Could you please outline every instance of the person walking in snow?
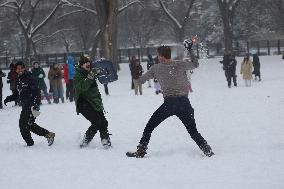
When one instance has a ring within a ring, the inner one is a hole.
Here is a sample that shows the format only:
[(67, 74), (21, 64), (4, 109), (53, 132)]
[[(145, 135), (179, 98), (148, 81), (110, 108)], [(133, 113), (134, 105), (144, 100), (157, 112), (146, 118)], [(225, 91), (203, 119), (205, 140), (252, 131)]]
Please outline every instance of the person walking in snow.
[[(153, 79), (155, 91), (155, 94), (158, 95), (160, 93), (162, 93), (162, 90), (160, 85), (157, 79), (154, 77)], [(158, 64), (159, 63), (158, 56), (154, 59), (154, 64)]]
[(60, 67), (58, 63), (54, 63), (52, 67), (49, 71), (48, 74), (48, 78), (50, 81), (51, 86), (53, 93), (53, 95), (54, 103), (58, 104), (59, 102), (59, 98), (60, 98), (62, 103), (64, 103), (63, 90), (63, 86), (62, 82), (63, 74)]
[[(148, 56), (147, 65), (147, 70), (151, 69), (149, 68), (152, 67), (154, 65), (154, 61), (152, 57), (153, 56), (149, 54)], [(151, 79), (150, 79), (146, 82), (148, 82), (148, 86), (150, 89), (151, 85)]]
[(260, 66), (259, 56), (255, 53), (254, 55), (253, 53), (253, 63), (252, 61), (253, 65), (253, 70), (252, 74), (253, 74), (255, 75), (255, 79), (256, 81), (258, 76), (258, 80), (261, 81)]
[(162, 46), (158, 47), (157, 51), (159, 59), (159, 64), (155, 64), (148, 72), (141, 76), (138, 80), (139, 83), (145, 83), (148, 79), (156, 77), (160, 84), (163, 91), (164, 103), (155, 111), (146, 125), (138, 146), (137, 147), (137, 151), (133, 152), (128, 152), (125, 154), (129, 157), (143, 158), (145, 156), (149, 141), (152, 133), (157, 126), (166, 119), (171, 116), (176, 115), (182, 122), (186, 128), (191, 137), (196, 143), (206, 156), (210, 156), (214, 155), (213, 151), (206, 141), (197, 130), (195, 121), (194, 116), (194, 110), (191, 105), (188, 96), (189, 91), (188, 88), (188, 80), (186, 75), (185, 70), (192, 70), (198, 67), (199, 64), (197, 59), (191, 50), (192, 42), (188, 50), (190, 51), (191, 61), (175, 61), (171, 60), (171, 50), (169, 46)]
[(237, 62), (234, 55), (233, 56), (229, 50), (225, 50), (224, 53), (223, 60), (219, 62), (223, 64), (223, 69), (225, 73), (225, 75), (227, 82), (229, 88), (231, 88), (232, 78), (235, 87), (237, 86), (237, 82), (236, 69)]
[(55, 133), (49, 131), (41, 127), (35, 123), (36, 116), (39, 116), (40, 102), (40, 89), (38, 88), (38, 84), (30, 72), (25, 70), (25, 65), (22, 61), (18, 61), (15, 66), (16, 72), (18, 75), (16, 83), (18, 92), (13, 94), (14, 95), (8, 96), (4, 101), (5, 106), (8, 102), (15, 101), (20, 98), (22, 109), (20, 116), (19, 123), (20, 132), (28, 147), (29, 146), (33, 146), (34, 142), (31, 136), (31, 132), (32, 132), (40, 136), (44, 136), (47, 140), (50, 147), (54, 141)]
[(142, 84), (138, 82), (139, 75), (140, 76), (141, 76), (143, 72), (143, 69), (138, 59), (137, 60), (135, 56), (132, 57), (131, 68), (131, 73), (133, 80), (134, 85), (134, 89), (135, 95), (138, 95), (138, 90), (139, 92), (139, 94), (142, 95)]
[(68, 82), (66, 84), (66, 92), (68, 89), (68, 97), (70, 102), (73, 102), (74, 98), (74, 85), (73, 81), (75, 73), (74, 58), (72, 56), (68, 56), (67, 58), (68, 74)]
[[(16, 86), (17, 74), (15, 70), (15, 65), (16, 64), (12, 63), (10, 65), (10, 71), (8, 72), (7, 79), (7, 83), (11, 84), (10, 85), (10, 90), (12, 91), (12, 95), (9, 96), (11, 96), (18, 95), (16, 94), (17, 92)], [(19, 102), (17, 99), (15, 102), (15, 105), (18, 105), (19, 103)]]
[(98, 131), (100, 132), (100, 136), (103, 147), (107, 149), (107, 148), (111, 147), (111, 143), (108, 130), (108, 122), (105, 117), (104, 113), (104, 109), (101, 96), (98, 87), (96, 80), (96, 74), (95, 70), (92, 70), (90, 61), (88, 57), (82, 56), (79, 61), (79, 66), (75, 70), (74, 82), (75, 92), (75, 101), (77, 114), (81, 113), (85, 118), (91, 122), (91, 125), (86, 132), (82, 141), (80, 145), (81, 148), (88, 146), (97, 132)]
[(252, 74), (253, 65), (250, 59), (250, 55), (248, 52), (245, 56), (243, 61), (241, 65), (241, 69), (240, 74), (243, 74), (243, 78), (245, 82), (245, 86), (249, 87), (251, 86)]
[(33, 65), (33, 67), (31, 71), (33, 76), (37, 82), (38, 86), (41, 91), (43, 91), (43, 93), (45, 97), (48, 102), (48, 104), (52, 104), (51, 103), (48, 92), (47, 91), (47, 87), (45, 82), (44, 79), (46, 76), (44, 70), (39, 66), (38, 62), (34, 62)]

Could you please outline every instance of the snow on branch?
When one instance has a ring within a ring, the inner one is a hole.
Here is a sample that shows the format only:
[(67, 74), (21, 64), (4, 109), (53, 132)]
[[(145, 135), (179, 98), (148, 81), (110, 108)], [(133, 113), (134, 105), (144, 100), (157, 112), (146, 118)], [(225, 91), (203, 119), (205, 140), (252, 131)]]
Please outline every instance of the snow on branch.
[(67, 31), (72, 31), (76, 29), (72, 28), (69, 28), (71, 29), (62, 29), (55, 32), (47, 36), (45, 36), (35, 40), (32, 41), (35, 43), (36, 43), (44, 39), (53, 37), (55, 35), (59, 33)]
[(17, 6), (15, 6), (11, 5), (16, 3), (16, 4), (18, 3), (14, 0), (10, 0), (12, 1), (8, 1), (4, 3), (0, 4), (0, 8), (1, 7), (11, 8), (17, 10), (18, 9)]
[(82, 4), (77, 3), (77, 4), (72, 3), (68, 0), (62, 0), (62, 3), (63, 1), (65, 6), (69, 6), (79, 8), (91, 13), (97, 15), (97, 11), (94, 10), (81, 5)]
[(58, 2), (48, 16), (38, 25), (33, 29), (32, 29), (31, 33), (32, 35), (34, 34), (49, 21), (56, 12), (59, 7), (63, 4), (64, 4), (65, 1), (59, 0)]
[(86, 12), (86, 10), (74, 10), (76, 11), (72, 11), (64, 14), (58, 17), (58, 19), (61, 19), (67, 16), (78, 13), (82, 12)]
[(140, 2), (142, 1), (136, 0), (132, 2), (131, 2), (124, 6), (118, 9), (118, 14), (122, 12), (130, 6), (135, 4), (138, 3), (144, 8), (145, 8), (143, 4)]
[(181, 28), (183, 27), (180, 23), (169, 11), (166, 7), (163, 1), (161, 0), (159, 0), (159, 2), (162, 8), (166, 14), (176, 25), (179, 29), (183, 29)]

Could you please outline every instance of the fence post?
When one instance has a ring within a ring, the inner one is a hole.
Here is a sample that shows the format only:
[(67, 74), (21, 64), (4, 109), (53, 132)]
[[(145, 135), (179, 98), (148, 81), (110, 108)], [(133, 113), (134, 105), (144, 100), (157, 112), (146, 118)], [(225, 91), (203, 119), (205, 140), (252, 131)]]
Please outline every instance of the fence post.
[(268, 51), (268, 55), (270, 55), (270, 43), (268, 39), (267, 41), (267, 45)]
[(277, 43), (278, 51), (278, 55), (280, 55), (281, 54), (280, 49), (280, 39), (278, 39)]
[(249, 41), (247, 41), (247, 53), (250, 53), (250, 50)]
[(197, 43), (196, 47), (197, 55), (198, 60), (200, 58), (199, 55), (199, 44)]
[(239, 56), (240, 54), (239, 44), (240, 43), (236, 42), (236, 49), (237, 55), (235, 56)]
[(257, 42), (257, 53), (259, 56), (260, 52), (260, 44), (258, 40)]

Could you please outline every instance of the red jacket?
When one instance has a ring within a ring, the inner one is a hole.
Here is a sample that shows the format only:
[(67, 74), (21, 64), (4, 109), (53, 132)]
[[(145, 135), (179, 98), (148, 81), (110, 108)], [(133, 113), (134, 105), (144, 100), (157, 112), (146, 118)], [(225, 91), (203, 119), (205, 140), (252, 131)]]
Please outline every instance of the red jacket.
[(69, 82), (68, 77), (68, 65), (66, 62), (63, 66), (64, 76), (64, 80), (66, 84)]

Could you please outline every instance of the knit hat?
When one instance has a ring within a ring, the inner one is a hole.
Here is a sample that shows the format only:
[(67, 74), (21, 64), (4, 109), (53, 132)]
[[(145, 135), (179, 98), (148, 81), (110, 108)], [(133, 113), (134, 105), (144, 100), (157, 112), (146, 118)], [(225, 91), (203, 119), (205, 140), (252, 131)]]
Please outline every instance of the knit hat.
[(25, 67), (25, 65), (23, 61), (17, 61), (15, 65), (15, 68), (20, 65), (24, 67)]
[(86, 63), (91, 61), (90, 60), (88, 57), (84, 56), (83, 54), (80, 58), (79, 62), (79, 66), (81, 66)]

